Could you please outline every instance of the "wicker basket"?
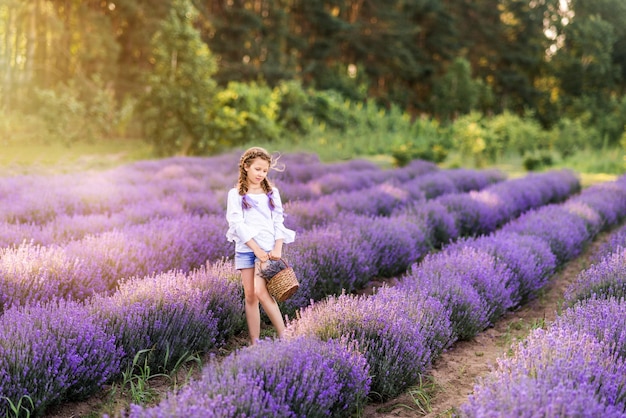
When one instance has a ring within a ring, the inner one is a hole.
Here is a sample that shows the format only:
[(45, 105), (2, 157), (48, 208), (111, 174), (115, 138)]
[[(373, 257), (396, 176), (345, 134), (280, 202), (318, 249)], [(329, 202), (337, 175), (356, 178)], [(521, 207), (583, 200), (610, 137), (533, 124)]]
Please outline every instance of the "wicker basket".
[(285, 263), (286, 267), (273, 276), (267, 283), (267, 288), (269, 292), (277, 301), (281, 302), (286, 300), (292, 296), (299, 288), (299, 284), (294, 271), (284, 260), (280, 260)]

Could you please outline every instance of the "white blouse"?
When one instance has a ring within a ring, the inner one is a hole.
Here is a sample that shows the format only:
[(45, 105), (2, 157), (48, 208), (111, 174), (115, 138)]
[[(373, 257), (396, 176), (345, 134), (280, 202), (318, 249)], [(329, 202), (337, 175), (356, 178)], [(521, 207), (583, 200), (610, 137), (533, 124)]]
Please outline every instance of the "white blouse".
[(282, 203), (278, 189), (274, 188), (272, 196), (274, 204), (273, 211), (269, 205), (269, 197), (265, 194), (246, 194), (246, 200), (252, 207), (248, 209), (243, 209), (242, 204), (243, 197), (239, 195), (238, 190), (234, 187), (228, 194), (226, 216), (229, 226), (226, 236), (229, 241), (235, 241), (235, 252), (249, 252), (253, 251), (245, 243), (254, 238), (255, 242), (265, 251), (272, 251), (276, 239), (282, 239), (285, 244), (293, 242), (295, 238), (295, 231), (289, 229), (284, 226), (284, 217)]

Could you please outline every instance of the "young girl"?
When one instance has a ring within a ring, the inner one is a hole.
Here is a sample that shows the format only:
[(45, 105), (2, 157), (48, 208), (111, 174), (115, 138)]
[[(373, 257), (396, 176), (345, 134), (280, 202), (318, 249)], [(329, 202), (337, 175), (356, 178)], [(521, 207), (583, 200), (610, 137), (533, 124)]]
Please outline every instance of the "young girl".
[(295, 232), (285, 227), (282, 204), (278, 189), (272, 187), (267, 178), (269, 170), (275, 167), (275, 162), (265, 148), (253, 147), (244, 152), (239, 161), (239, 175), (236, 187), (229, 191), (227, 202), (227, 219), (229, 228), (226, 235), (229, 241), (235, 241), (235, 268), (241, 271), (245, 300), (245, 312), (251, 343), (254, 344), (260, 337), (260, 302), (276, 330), (278, 337), (282, 337), (285, 325), (277, 303), (269, 293), (264, 279), (255, 273), (255, 267), (269, 260), (281, 259), (283, 244), (294, 242)]

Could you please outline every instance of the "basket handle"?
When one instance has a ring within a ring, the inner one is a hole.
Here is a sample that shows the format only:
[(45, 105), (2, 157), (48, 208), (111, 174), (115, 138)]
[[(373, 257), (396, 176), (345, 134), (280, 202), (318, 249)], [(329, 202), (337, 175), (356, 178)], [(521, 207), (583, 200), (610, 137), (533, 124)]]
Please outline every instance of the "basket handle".
[(271, 260), (273, 259), (269, 258), (269, 251), (268, 254), (268, 260), (264, 262), (261, 263), (263, 263), (271, 261), (279, 261), (284, 263), (286, 267), (286, 268), (290, 268), (289, 262), (288, 264), (286, 260), (282, 257), (276, 260)]

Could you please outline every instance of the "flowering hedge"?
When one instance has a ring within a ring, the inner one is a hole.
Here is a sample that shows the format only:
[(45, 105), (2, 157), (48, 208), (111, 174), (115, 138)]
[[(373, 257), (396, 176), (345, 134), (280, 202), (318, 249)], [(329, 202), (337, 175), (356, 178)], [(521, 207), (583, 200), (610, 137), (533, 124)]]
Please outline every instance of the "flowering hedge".
[(286, 331), (287, 339), (302, 336), (315, 336), (325, 340), (341, 341), (346, 339), (357, 343), (357, 348), (364, 353), (370, 368), (372, 379), (371, 394), (384, 400), (397, 395), (428, 369), (433, 359), (450, 343), (452, 336), (449, 315), (444, 306), (434, 299), (389, 288), (385, 288), (373, 297), (346, 295), (328, 298), (305, 309), (300, 313), (297, 320), (290, 323)]
[[(438, 247), (464, 236), (471, 236), (493, 231), (507, 221), (530, 209), (565, 199), (580, 188), (578, 181), (571, 171), (555, 171), (497, 183), (477, 192), (449, 195), (395, 209), (389, 216), (343, 215), (321, 227), (302, 232), (297, 241), (286, 250), (288, 258), (300, 279), (300, 289), (296, 295), (284, 303), (284, 312), (291, 316), (299, 309), (330, 295), (335, 295), (360, 289), (374, 277), (399, 274), (430, 252), (433, 247)], [(575, 220), (574, 215), (564, 211), (569, 216)], [(588, 234), (578, 239), (589, 239)], [(525, 223), (520, 223), (520, 228), (524, 228)]]
[(512, 357), (498, 360), (498, 369), (488, 375), (475, 388), (467, 404), (462, 407), (463, 416), (472, 417), (532, 417), (536, 416), (567, 417), (623, 417), (626, 410), (624, 403), (626, 383), (626, 364), (590, 334), (573, 332), (558, 327), (548, 331), (540, 329), (534, 331), (517, 349)]
[[(541, 416), (622, 417), (626, 415), (626, 301), (624, 293), (624, 232), (626, 228), (622, 227), (611, 235), (609, 242), (602, 246), (596, 257), (598, 261), (579, 273), (575, 281), (565, 291), (564, 309), (546, 330), (535, 330), (526, 340), (519, 344), (511, 357), (498, 360), (497, 368), (476, 384), (473, 394), (462, 407), (462, 416), (468, 417)], [(598, 195), (596, 191), (589, 193), (595, 203), (603, 208), (611, 207), (610, 216), (602, 215), (604, 225), (609, 227), (611, 222), (620, 222), (625, 216), (626, 207), (613, 205), (623, 194), (614, 188), (603, 186), (603, 190), (616, 192), (613, 199)]]
[[(458, 324), (453, 323), (452, 305), (446, 303), (447, 299), (432, 291), (406, 293), (400, 286), (393, 290), (381, 290), (370, 298), (339, 296), (327, 299), (364, 304), (355, 311), (368, 318), (382, 318), (385, 306), (397, 314), (398, 324), (389, 322), (377, 329), (372, 319), (369, 333), (350, 335), (350, 325), (341, 321), (342, 335), (311, 343), (295, 343), (290, 347), (291, 340), (271, 342), (256, 351), (252, 349), (235, 353), (227, 364), (231, 367), (222, 369), (219, 363), (212, 363), (205, 371), (205, 387), (195, 393), (192, 385), (179, 395), (173, 395), (154, 409), (134, 407), (132, 413), (165, 415), (180, 408), (180, 415), (216, 408), (227, 416), (250, 408), (249, 404), (242, 404), (239, 384), (257, 382), (251, 390), (255, 404), (286, 415), (306, 413), (347, 416), (363, 402), (366, 394), (373, 393), (372, 387), (380, 388), (383, 397), (396, 393), (414, 382), (415, 377), (427, 372), (432, 360), (458, 337)], [(155, 353), (186, 348), (172, 346), (179, 343), (205, 350), (242, 324), (241, 295), (217, 302), (208, 290), (203, 297), (200, 285), (175, 285), (194, 278), (193, 270), (186, 272), (182, 268), (175, 273), (160, 273), (158, 269), (139, 271), (143, 277), (128, 271), (119, 293), (96, 295), (84, 305), (95, 327), (115, 335), (113, 349), (117, 354), (115, 361), (122, 362), (145, 344), (156, 346)], [(425, 203), (423, 208), (414, 202), (398, 205), (394, 209), (376, 217), (345, 213), (337, 217), (334, 230), (327, 225), (303, 232), (298, 242), (303, 242), (302, 236), (320, 234), (318, 242), (328, 244), (333, 233), (345, 231), (365, 237), (368, 241), (349, 240), (344, 244), (349, 251), (329, 251), (324, 261), (326, 272), (336, 275), (339, 264), (333, 264), (334, 259), (348, 259), (347, 266), (364, 267), (354, 261), (368, 252), (362, 250), (368, 245), (380, 252), (401, 250), (410, 243), (399, 264), (385, 255), (377, 254), (366, 260), (364, 273), (347, 284), (359, 285), (380, 272), (401, 271), (401, 263), (406, 263), (419, 252), (442, 246), (459, 237), (458, 227), (472, 226), (472, 217), (458, 214), (448, 202), (436, 198)], [(486, 321), (491, 321), (523, 297), (525, 292), (520, 284), (521, 276), (526, 281), (528, 290), (545, 278), (532, 280), (532, 274), (546, 275), (551, 271), (550, 260), (544, 253), (546, 248), (567, 248), (567, 237), (555, 236), (548, 243), (540, 232), (526, 233), (522, 229), (508, 232), (510, 237), (519, 237), (527, 251), (534, 256), (534, 267), (522, 266), (520, 260), (503, 251), (475, 248), (466, 249), (455, 254), (446, 248), (441, 254), (453, 261), (474, 254), (477, 262), (472, 267), (471, 289), (483, 304)], [(486, 225), (483, 219), (475, 219), (477, 228), (497, 228), (507, 220), (535, 207), (563, 200), (580, 187), (572, 172), (554, 172), (495, 184), (477, 192), (467, 193), (467, 198), (481, 202), (483, 214), (491, 213), (492, 219)], [(202, 173), (204, 168), (199, 160), (194, 160), (183, 171), (180, 164), (170, 160), (165, 168), (157, 162), (148, 162), (134, 166), (134, 171), (148, 178), (158, 169), (160, 183), (165, 189), (159, 196), (166, 200), (184, 186), (193, 192), (183, 207), (181, 216), (191, 219), (215, 216), (210, 214), (190, 214), (189, 208), (201, 212), (202, 199), (198, 193), (204, 185), (181, 173)], [(123, 242), (125, 236), (120, 235), (121, 247), (132, 251), (114, 249), (119, 256), (106, 258), (107, 262), (99, 265), (100, 271), (122, 271), (124, 264), (136, 262), (141, 269), (145, 260), (153, 260), (156, 266), (165, 266), (169, 262), (184, 262), (169, 242), (156, 243), (138, 240), (127, 246)], [(314, 373), (311, 377), (299, 375), (284, 364), (311, 364), (297, 357), (301, 353), (321, 353), (316, 359), (321, 374)], [(156, 234), (161, 240), (176, 239), (175, 229), (167, 227), (175, 222), (174, 217), (163, 216), (143, 220), (144, 225), (156, 225), (165, 232)], [(134, 245), (153, 245), (169, 255), (163, 260), (141, 256), (142, 251), (134, 251)], [(380, 226), (408, 233), (418, 242), (412, 244), (405, 237), (398, 241), (382, 242), (393, 237), (377, 230)], [(77, 242), (87, 243), (88, 236), (63, 243), (64, 251), (89, 251), (89, 247), (81, 248)], [(326, 395), (328, 399), (321, 401), (324, 385), (312, 383), (317, 381), (336, 382), (340, 389)], [(329, 357), (331, 363), (352, 364), (334, 371), (336, 375), (324, 372)], [(313, 261), (308, 267), (312, 282), (320, 279), (320, 268)], [(332, 347), (338, 347), (353, 360), (342, 362), (337, 360)], [(584, 225), (586, 240), (591, 239), (594, 228), (590, 228), (592, 217), (586, 216)], [(388, 181), (394, 194), (400, 189), (399, 181), (379, 176), (376, 181)], [(208, 387), (214, 387), (216, 381), (233, 383), (225, 384), (226, 392), (207, 392)], [(227, 176), (206, 179), (209, 189), (228, 180)], [(405, 359), (411, 356), (420, 359), (409, 366), (407, 360), (389, 364), (389, 359)], [(407, 172), (399, 173), (408, 182), (420, 178)], [(492, 279), (498, 273), (509, 278), (503, 284)], [(575, 253), (574, 247), (561, 258), (554, 258), (556, 264)], [(613, 199), (620, 195), (613, 190), (606, 190), (606, 199)], [(580, 202), (592, 210), (599, 204), (597, 199), (592, 202)], [(45, 382), (37, 381), (29, 391), (36, 393)], [(210, 328), (205, 336), (198, 336), (197, 332), (203, 325)], [(176, 303), (178, 293), (188, 302), (187, 307)], [(190, 334), (171, 335), (187, 325)], [(292, 385), (297, 392), (284, 393), (284, 385)], [(223, 197), (216, 190), (212, 197), (223, 204)], [(424, 266), (423, 262), (412, 267), (411, 275)], [(311, 312), (311, 322), (315, 322), (313, 306), (301, 312)], [(296, 253), (296, 244), (288, 249), (290, 257)], [(276, 370), (289, 372), (279, 379)], [(589, 210), (571, 210), (576, 213), (589, 214)], [(309, 396), (317, 400), (314, 406), (308, 403)], [(184, 249), (196, 255), (193, 245)], [(616, 213), (616, 220), (623, 219), (624, 213)], [(563, 225), (546, 223), (546, 227), (558, 227)], [(38, 211), (32, 211), (30, 217), (35, 220)], [(220, 303), (224, 303), (224, 314), (220, 314)], [(584, 246), (585, 239), (573, 240)], [(257, 370), (248, 376), (244, 370)], [(370, 170), (365, 163), (359, 170)], [(147, 289), (158, 290), (151, 296)], [(97, 311), (100, 306), (105, 307), (98, 316)], [(145, 330), (138, 327), (143, 319)], [(207, 279), (207, 289), (214, 285)], [(414, 311), (406, 306), (423, 308)], [(64, 211), (72, 212), (65, 203)], [(300, 275), (306, 285), (307, 276)], [(90, 209), (81, 209), (87, 216)], [(280, 358), (288, 359), (287, 363), (281, 363)], [(427, 225), (430, 229), (415, 228)], [(185, 245), (184, 241), (175, 241), (180, 245)], [(383, 372), (373, 374), (375, 368)], [(233, 370), (232, 376), (224, 370)], [(183, 403), (189, 401), (189, 410)], [(300, 389), (299, 382), (307, 385)], [(66, 399), (60, 394), (56, 399)], [(206, 297), (213, 300), (207, 304)], [(536, 240), (544, 243), (543, 248)], [(300, 268), (292, 258), (295, 267)], [(27, 360), (24, 367), (30, 367)]]
[(235, 275), (232, 265), (219, 263), (211, 267), (205, 267), (187, 274), (172, 272), (124, 281), (112, 296), (96, 295), (88, 304), (92, 314), (108, 333), (116, 336), (117, 344), (123, 349), (122, 370), (131, 365), (135, 355), (147, 347), (151, 350), (141, 364), (168, 368), (185, 355), (204, 352), (227, 341), (230, 337), (244, 328), (242, 290), (236, 281), (226, 279)]
[(312, 338), (299, 338), (289, 341), (262, 341), (257, 345), (238, 350), (220, 362), (214, 361), (205, 367), (201, 379), (186, 386), (179, 393), (170, 395), (156, 407), (148, 408), (132, 405), (129, 417), (177, 417), (184, 418), (192, 416), (212, 417), (259, 416), (284, 417), (309, 417), (350, 416), (364, 404), (370, 383), (367, 362), (355, 349), (339, 342), (325, 342)]
[[(0, 323), (0, 407), (0, 415), (7, 416), (10, 412), (8, 400), (16, 404), (25, 396), (29, 397), (33, 404), (32, 413), (37, 414), (43, 413), (48, 406), (59, 402), (83, 399), (92, 394), (119, 372), (121, 358), (123, 353), (116, 345), (116, 337), (108, 332), (91, 316), (87, 307), (80, 303), (61, 300), (42, 304), (35, 304), (24, 307), (13, 307), (5, 312)], [(24, 406), (30, 406), (29, 402), (23, 401)]]

